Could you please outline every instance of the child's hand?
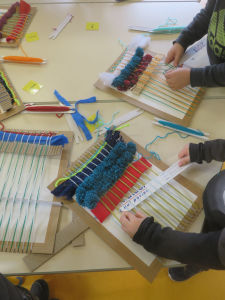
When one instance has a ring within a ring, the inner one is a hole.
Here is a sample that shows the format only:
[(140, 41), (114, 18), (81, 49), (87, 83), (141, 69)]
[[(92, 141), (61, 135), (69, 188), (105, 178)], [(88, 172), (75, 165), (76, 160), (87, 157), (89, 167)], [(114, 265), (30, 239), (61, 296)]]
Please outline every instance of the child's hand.
[(122, 228), (132, 239), (139, 227), (143, 221), (147, 216), (144, 214), (140, 212), (138, 212), (134, 215), (133, 213), (129, 212), (123, 212), (120, 218), (121, 226), (122, 224)]
[(179, 161), (179, 165), (180, 167), (185, 165), (189, 163), (190, 163), (189, 145), (190, 144), (186, 144), (183, 149), (179, 152), (178, 157), (180, 159)]
[(175, 43), (168, 52), (166, 57), (165, 62), (167, 64), (173, 61), (173, 65), (176, 67), (177, 67), (182, 56), (184, 52), (184, 49), (179, 43)]
[(190, 84), (190, 69), (188, 68), (179, 68), (173, 71), (168, 71), (165, 75), (166, 80), (169, 86), (172, 90), (178, 90)]

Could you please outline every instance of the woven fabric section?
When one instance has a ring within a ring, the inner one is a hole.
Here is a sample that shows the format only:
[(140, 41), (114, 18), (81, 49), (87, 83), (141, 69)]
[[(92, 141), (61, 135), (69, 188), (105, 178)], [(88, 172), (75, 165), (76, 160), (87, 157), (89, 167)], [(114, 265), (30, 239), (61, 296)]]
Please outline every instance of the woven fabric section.
[(137, 161), (132, 163), (126, 170), (123, 175), (107, 193), (102, 197), (100, 201), (95, 208), (91, 210), (92, 212), (97, 218), (101, 223), (107, 218), (120, 202), (127, 192), (131, 189), (141, 176), (147, 169), (151, 167), (151, 164), (146, 159), (142, 157), (141, 159)]

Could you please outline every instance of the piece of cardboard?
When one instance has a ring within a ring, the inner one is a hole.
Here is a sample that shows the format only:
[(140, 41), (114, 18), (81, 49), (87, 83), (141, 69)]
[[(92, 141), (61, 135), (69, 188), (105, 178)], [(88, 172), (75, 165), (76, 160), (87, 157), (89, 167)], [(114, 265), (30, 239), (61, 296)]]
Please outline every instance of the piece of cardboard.
[(80, 235), (72, 241), (72, 245), (73, 247), (77, 247), (84, 246), (85, 244), (85, 236), (86, 235), (82, 234)]
[(65, 247), (73, 240), (77, 237), (79, 236), (88, 229), (88, 227), (77, 215), (73, 214), (73, 221), (63, 229), (56, 233), (55, 244), (54, 249), (52, 254), (30, 254), (24, 257), (23, 259), (25, 263), (31, 272), (35, 271), (35, 270), (46, 262), (50, 259)]

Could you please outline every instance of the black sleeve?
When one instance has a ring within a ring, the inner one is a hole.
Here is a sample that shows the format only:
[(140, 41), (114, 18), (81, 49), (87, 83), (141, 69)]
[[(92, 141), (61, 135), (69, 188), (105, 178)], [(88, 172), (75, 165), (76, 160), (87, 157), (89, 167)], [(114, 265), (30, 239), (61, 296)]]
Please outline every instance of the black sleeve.
[(203, 161), (210, 162), (213, 160), (220, 161), (225, 161), (225, 140), (223, 139), (215, 139), (217, 140), (206, 141), (205, 143), (193, 144), (191, 143), (189, 147), (190, 158), (191, 162), (193, 162), (202, 163)]
[(213, 10), (215, 4), (215, 0), (208, 0), (208, 1), (205, 8), (200, 11), (194, 18), (192, 22), (183, 30), (177, 39), (176, 42), (182, 45), (186, 51), (186, 48), (195, 42), (203, 37), (207, 32)]
[(23, 300), (23, 298), (20, 294), (17, 288), (1, 274), (0, 275), (0, 299), (3, 300)]
[(208, 66), (201, 68), (192, 68), (191, 71), (190, 78), (190, 82), (192, 87), (214, 87), (225, 86), (225, 63), (219, 63), (221, 64), (216, 64), (209, 66)]
[(222, 264), (219, 258), (218, 249), (219, 238), (222, 231), (219, 231), (207, 233), (186, 233), (178, 231), (172, 230), (170, 227), (162, 228), (161, 225), (155, 222), (154, 221), (153, 217), (147, 217), (142, 223), (133, 238), (134, 241), (141, 245), (147, 250), (159, 256), (170, 259), (176, 260), (182, 263), (188, 264), (192, 264), (204, 267), (216, 269), (225, 269), (225, 265)]

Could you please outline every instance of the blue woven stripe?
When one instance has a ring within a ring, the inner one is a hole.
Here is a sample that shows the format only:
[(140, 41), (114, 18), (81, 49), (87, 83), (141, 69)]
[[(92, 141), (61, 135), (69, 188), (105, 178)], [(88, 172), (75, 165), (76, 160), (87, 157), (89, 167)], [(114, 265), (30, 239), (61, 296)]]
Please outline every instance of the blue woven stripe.
[(0, 141), (11, 142), (19, 142), (33, 144), (39, 144), (43, 145), (47, 144), (48, 145), (63, 146), (68, 143), (68, 140), (66, 136), (62, 135), (58, 135), (50, 137), (48, 136), (26, 135), (18, 133), (10, 133), (2, 131), (0, 131)]
[(73, 176), (69, 179), (63, 182), (52, 191), (53, 194), (57, 197), (65, 196), (68, 199), (72, 199), (76, 191), (77, 187), (81, 184), (84, 179), (91, 175), (98, 165), (101, 164), (108, 155), (115, 145), (120, 141), (122, 141), (122, 138), (119, 131), (116, 131), (108, 130), (106, 134), (106, 136), (105, 140), (107, 143), (106, 145), (96, 157), (80, 172)]

